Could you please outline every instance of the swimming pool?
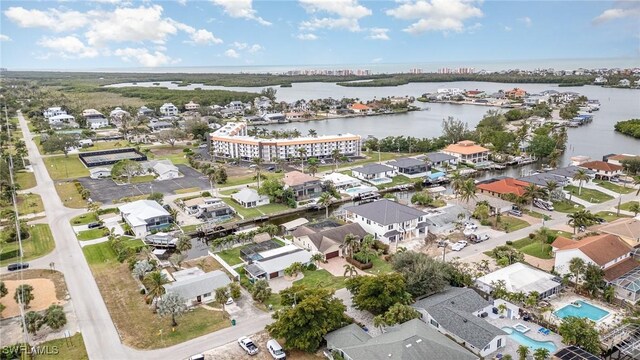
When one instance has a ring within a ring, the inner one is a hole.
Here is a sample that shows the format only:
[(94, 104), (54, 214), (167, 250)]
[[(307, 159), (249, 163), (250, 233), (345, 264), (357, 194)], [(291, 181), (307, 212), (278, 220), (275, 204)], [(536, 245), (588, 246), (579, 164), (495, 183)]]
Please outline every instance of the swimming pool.
[(554, 312), (554, 315), (561, 319), (572, 316), (582, 318), (587, 318), (595, 322), (602, 320), (610, 314), (609, 312), (601, 308), (591, 304), (585, 301), (579, 300), (571, 304), (568, 304)]
[(367, 179), (368, 182), (374, 185), (379, 185), (392, 182), (393, 180), (389, 178), (383, 177), (379, 178)]
[(502, 330), (509, 334), (509, 337), (518, 343), (522, 345), (526, 346), (530, 348), (532, 352), (539, 348), (547, 349), (550, 353), (554, 353), (556, 351), (557, 347), (554, 342), (550, 341), (540, 341), (532, 339), (526, 335), (509, 327), (503, 327)]

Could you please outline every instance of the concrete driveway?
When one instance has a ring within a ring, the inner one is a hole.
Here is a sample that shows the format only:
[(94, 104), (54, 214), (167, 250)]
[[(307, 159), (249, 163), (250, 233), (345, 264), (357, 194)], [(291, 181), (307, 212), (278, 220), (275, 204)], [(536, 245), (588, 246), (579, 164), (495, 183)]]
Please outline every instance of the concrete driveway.
[(364, 325), (368, 329), (368, 333), (374, 336), (380, 335), (381, 333), (380, 329), (375, 327), (373, 321), (374, 315), (369, 312), (356, 309), (353, 305), (352, 298), (352, 294), (346, 288), (342, 288), (335, 292), (334, 296), (342, 301), (346, 307), (346, 314), (353, 318), (357, 322)]
[[(344, 265), (348, 264), (344, 258), (340, 257), (337, 257), (330, 259), (325, 263), (319, 263), (319, 267), (326, 270), (333, 275), (341, 277), (344, 276), (345, 269)], [(369, 274), (361, 270), (356, 268), (357, 275), (369, 275)]]

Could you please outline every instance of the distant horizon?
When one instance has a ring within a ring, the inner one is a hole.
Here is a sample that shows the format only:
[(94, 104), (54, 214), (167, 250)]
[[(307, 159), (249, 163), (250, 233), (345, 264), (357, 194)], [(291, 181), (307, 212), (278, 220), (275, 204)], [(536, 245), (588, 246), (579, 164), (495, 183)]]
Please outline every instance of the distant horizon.
[(603, 57), (599, 58), (556, 58), (511, 60), (507, 59), (465, 61), (467, 60), (445, 61), (399, 62), (324, 64), (242, 65), (222, 65), (166, 66), (150, 68), (142, 67), (123, 67), (119, 66), (100, 68), (5, 68), (9, 71), (40, 72), (62, 72), (153, 73), (172, 73), (176, 72), (197, 73), (221, 73), (230, 74), (253, 73), (274, 73), (301, 70), (371, 70), (373, 74), (384, 74), (405, 73), (414, 68), (420, 69), (426, 73), (432, 73), (441, 68), (473, 68), (476, 72), (482, 70), (491, 71), (526, 70), (545, 69), (552, 68), (559, 71), (564, 70), (575, 70), (579, 68), (589, 69), (612, 68), (628, 69), (639, 68), (638, 59), (633, 57), (624, 57), (616, 58)]

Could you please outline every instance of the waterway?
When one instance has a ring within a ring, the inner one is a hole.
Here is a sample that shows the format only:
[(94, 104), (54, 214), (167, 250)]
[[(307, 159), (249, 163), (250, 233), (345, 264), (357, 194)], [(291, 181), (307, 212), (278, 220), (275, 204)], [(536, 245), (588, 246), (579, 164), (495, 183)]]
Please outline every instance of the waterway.
[[(612, 153), (640, 153), (640, 140), (614, 132), (614, 125), (617, 121), (640, 117), (640, 90), (605, 88), (599, 86), (561, 87), (551, 84), (518, 84), (479, 82), (446, 82), (442, 83), (414, 83), (390, 87), (345, 87), (330, 83), (294, 83), (292, 87), (277, 88), (277, 100), (291, 102), (301, 99), (333, 98), (338, 99), (345, 97), (366, 100), (391, 96), (412, 96), (417, 97), (425, 93), (434, 92), (439, 88), (479, 89), (489, 93), (521, 86), (529, 93), (536, 93), (550, 89), (561, 91), (574, 91), (601, 102), (601, 110), (594, 113), (594, 121), (588, 125), (569, 129), (569, 146), (562, 159), (562, 164), (567, 164), (571, 156), (584, 155), (599, 159), (604, 155)], [(377, 137), (394, 136), (434, 137), (441, 135), (441, 121), (449, 116), (466, 121), (471, 129), (475, 127), (482, 117), (491, 107), (472, 105), (462, 105), (415, 102), (416, 106), (430, 109), (402, 114), (334, 119), (296, 123), (268, 125), (271, 129), (291, 129), (295, 128), (304, 133), (313, 128), (320, 134), (354, 133), (364, 136), (372, 135)], [(258, 92), (264, 88), (258, 87), (227, 87), (196, 84), (180, 87), (170, 82), (162, 82), (158, 85), (148, 82), (140, 82), (136, 84), (128, 83), (109, 85), (114, 87), (133, 86), (149, 87), (156, 86), (187, 90), (198, 88), (205, 90), (224, 89), (228, 90)]]

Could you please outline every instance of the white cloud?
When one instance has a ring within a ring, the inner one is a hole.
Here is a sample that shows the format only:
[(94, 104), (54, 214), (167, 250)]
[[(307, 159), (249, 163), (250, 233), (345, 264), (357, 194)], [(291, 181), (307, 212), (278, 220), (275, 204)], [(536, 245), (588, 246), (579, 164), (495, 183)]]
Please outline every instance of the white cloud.
[(599, 24), (615, 20), (626, 18), (633, 18), (640, 19), (640, 2), (628, 1), (617, 1), (613, 8), (603, 11), (600, 15), (593, 19), (593, 24)]
[(179, 0), (177, 1), (180, 5), (185, 6), (187, 4), (187, 0)]
[[(366, 7), (359, 4), (357, 0), (300, 0), (300, 4), (304, 7), (307, 12), (315, 16), (311, 19), (300, 24), (300, 29), (312, 31), (319, 29), (344, 29), (355, 32), (361, 31), (359, 20), (364, 17), (371, 15), (372, 11)], [(319, 13), (325, 13), (337, 17), (314, 17)]]
[(450, 31), (461, 32), (465, 29), (465, 21), (469, 19), (484, 16), (478, 5), (483, 1), (479, 0), (415, 0), (404, 2), (396, 8), (385, 11), (387, 15), (404, 20), (417, 20), (413, 23), (403, 30), (413, 34), (417, 34), (429, 31), (441, 31), (446, 32)]
[(302, 40), (310, 41), (317, 40), (318, 38), (318, 36), (312, 33), (301, 33), (296, 36), (297, 39)]
[(509, 32), (513, 29), (512, 28), (508, 26), (504, 26), (504, 30), (508, 32)]
[(257, 44), (255, 44), (248, 48), (248, 52), (251, 53), (255, 53), (265, 49), (261, 45)]
[(518, 19), (518, 20), (522, 22), (523, 22), (526, 27), (530, 27), (532, 24), (532, 19), (529, 17), (526, 16)]
[(90, 16), (94, 14), (93, 12), (83, 13), (76, 11), (61, 11), (54, 9), (49, 9), (45, 11), (35, 9), (29, 10), (22, 7), (11, 7), (4, 11), (5, 16), (11, 21), (15, 23), (20, 27), (25, 28), (43, 27), (56, 32), (60, 32), (69, 31), (81, 28), (88, 24)]
[(180, 60), (175, 60), (160, 51), (154, 51), (152, 54), (147, 48), (123, 48), (121, 49), (117, 49), (114, 54), (120, 57), (125, 61), (130, 61), (135, 60), (140, 64), (145, 67), (156, 67), (164, 65), (171, 64), (178, 62)]
[(375, 58), (370, 61), (373, 63), (378, 63), (382, 62), (383, 58), (379, 57), (377, 58)]
[(236, 18), (242, 18), (256, 21), (262, 25), (268, 26), (273, 24), (270, 22), (265, 20), (257, 15), (257, 12), (252, 7), (252, 0), (212, 0), (213, 3), (219, 6), (223, 7), (225, 13), (231, 17)]
[(49, 49), (60, 57), (73, 59), (74, 58), (92, 58), (96, 57), (100, 54), (97, 49), (88, 46), (75, 36), (71, 35), (72, 36), (58, 37), (44, 37), (38, 41), (38, 46)]
[(12, 41), (12, 40), (9, 36), (2, 34), (0, 34), (0, 41)]
[(221, 39), (217, 38), (210, 32), (204, 29), (199, 29), (201, 30), (196, 30), (190, 34), (191, 41), (196, 44), (200, 45), (215, 44), (220, 44), (224, 42)]
[(229, 49), (224, 52), (225, 57), (226, 56), (232, 58), (239, 58), (240, 56), (240, 55), (236, 50), (232, 49)]
[(231, 45), (240, 50), (246, 49), (248, 46), (248, 44), (246, 43), (235, 42)]
[(390, 39), (388, 35), (389, 29), (385, 28), (371, 28), (369, 29), (370, 33), (367, 37), (368, 39), (379, 40), (388, 40)]

